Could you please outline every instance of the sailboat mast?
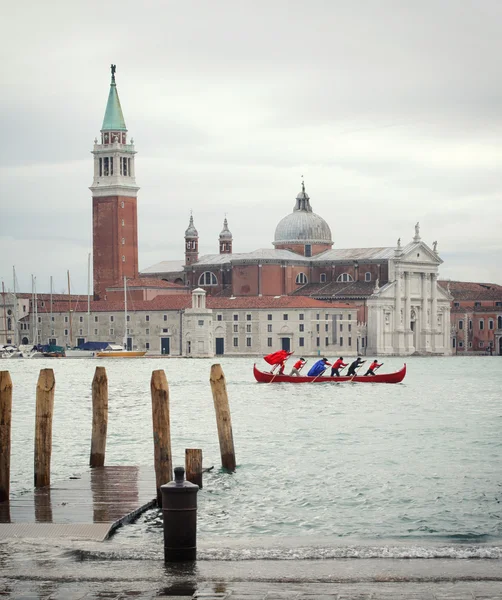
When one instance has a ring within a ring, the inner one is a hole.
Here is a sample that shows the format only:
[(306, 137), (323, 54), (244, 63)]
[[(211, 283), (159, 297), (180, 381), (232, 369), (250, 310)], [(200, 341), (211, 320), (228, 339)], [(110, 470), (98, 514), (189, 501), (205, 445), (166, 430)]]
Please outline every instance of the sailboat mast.
[(18, 306), (17, 307), (16, 284), (16, 277), (15, 266), (13, 266), (13, 283), (14, 305), (14, 331), (15, 333), (14, 342), (16, 346), (18, 345), (18, 341), (19, 337), (18, 332), (18, 314), (17, 310)]
[(52, 298), (53, 290), (53, 278), (54, 277), (50, 276), (50, 327), (49, 332), (50, 330), (50, 335), (52, 335), (53, 312), (53, 296)]
[(72, 346), (72, 317), (71, 300), (70, 279), (70, 273), (68, 269), (67, 274), (68, 282), (68, 286), (69, 314), (69, 338), (70, 346)]
[(7, 314), (6, 309), (5, 290), (5, 286), (3, 280), (2, 282), (2, 292), (3, 304), (4, 324), (5, 340), (5, 344), (7, 344)]
[(88, 306), (87, 315), (88, 319), (87, 320), (88, 328), (87, 337), (87, 341), (89, 341), (90, 337), (90, 265), (91, 255), (89, 252), (88, 257), (88, 275), (87, 279), (88, 279), (87, 285), (88, 289)]
[(33, 305), (34, 309), (33, 314), (33, 323), (34, 321), (33, 330), (33, 345), (38, 344), (38, 313), (36, 285), (36, 277), (33, 277)]
[(125, 310), (124, 317), (125, 320), (124, 325), (124, 336), (123, 341), (124, 349), (127, 349), (127, 295), (126, 280), (126, 276), (124, 276), (124, 312)]

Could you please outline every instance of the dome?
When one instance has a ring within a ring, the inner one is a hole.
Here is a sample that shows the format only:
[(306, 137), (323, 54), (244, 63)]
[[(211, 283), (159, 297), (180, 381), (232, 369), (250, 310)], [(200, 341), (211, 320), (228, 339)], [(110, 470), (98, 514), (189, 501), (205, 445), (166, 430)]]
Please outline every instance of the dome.
[(223, 229), (219, 235), (219, 239), (222, 240), (232, 240), (232, 235), (229, 229), (228, 228), (228, 222), (226, 218), (224, 220), (224, 225)]
[(298, 194), (293, 212), (282, 219), (278, 224), (275, 231), (273, 246), (286, 243), (315, 244), (333, 244), (330, 228), (324, 219), (312, 211), (308, 195), (305, 191), (305, 187), (302, 182), (302, 191)]
[(189, 225), (186, 231), (185, 232), (185, 238), (198, 238), (198, 233), (194, 225), (193, 221), (193, 217), (191, 214), (190, 218)]

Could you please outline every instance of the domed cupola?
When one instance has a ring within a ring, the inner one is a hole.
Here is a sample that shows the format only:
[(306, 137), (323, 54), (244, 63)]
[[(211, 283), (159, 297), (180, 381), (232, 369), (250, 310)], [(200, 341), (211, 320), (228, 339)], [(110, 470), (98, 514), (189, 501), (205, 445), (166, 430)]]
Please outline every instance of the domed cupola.
[(198, 233), (194, 225), (193, 217), (192, 213), (190, 216), (189, 225), (185, 232), (185, 238), (190, 238), (190, 239), (194, 238), (198, 238)]
[(276, 228), (273, 245), (277, 249), (288, 249), (294, 252), (307, 256), (311, 256), (330, 249), (333, 244), (330, 228), (324, 219), (313, 212), (310, 203), (310, 199), (305, 190), (305, 185), (302, 181), (302, 189), (296, 198), (296, 203), (292, 213), (283, 218), (278, 224)]
[(225, 217), (222, 231), (219, 235), (220, 254), (232, 253), (232, 234), (228, 228), (228, 222), (226, 217)]

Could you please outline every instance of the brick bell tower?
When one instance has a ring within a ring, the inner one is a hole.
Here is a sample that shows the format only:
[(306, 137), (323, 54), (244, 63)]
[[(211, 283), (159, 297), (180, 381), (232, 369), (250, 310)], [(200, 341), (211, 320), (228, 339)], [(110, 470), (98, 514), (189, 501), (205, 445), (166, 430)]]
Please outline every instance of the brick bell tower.
[(105, 299), (105, 289), (115, 285), (123, 285), (123, 276), (133, 279), (138, 277), (137, 193), (140, 188), (136, 186), (135, 175), (135, 152), (133, 140), (127, 144), (127, 132), (115, 81), (116, 66), (111, 64), (111, 84), (99, 142), (95, 138), (93, 152), (94, 158), (94, 178), (91, 188), (93, 199), (93, 279), (95, 299)]

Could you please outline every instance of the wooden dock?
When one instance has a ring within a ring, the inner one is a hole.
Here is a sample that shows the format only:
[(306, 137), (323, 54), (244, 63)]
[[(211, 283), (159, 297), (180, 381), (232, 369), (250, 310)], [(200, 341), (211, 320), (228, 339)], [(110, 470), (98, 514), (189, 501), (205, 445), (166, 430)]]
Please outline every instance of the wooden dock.
[(40, 488), (13, 498), (8, 502), (0, 502), (0, 539), (11, 538), (33, 538), (37, 537), (103, 540), (109, 537), (117, 527), (134, 519), (142, 513), (156, 504), (156, 483), (154, 467), (120, 466), (106, 466), (89, 470), (78, 477), (73, 477), (45, 488)]

